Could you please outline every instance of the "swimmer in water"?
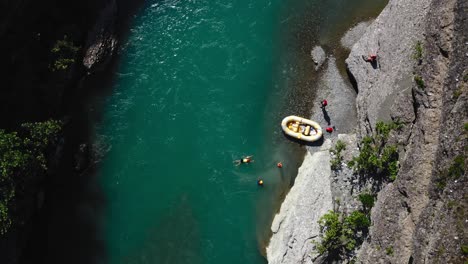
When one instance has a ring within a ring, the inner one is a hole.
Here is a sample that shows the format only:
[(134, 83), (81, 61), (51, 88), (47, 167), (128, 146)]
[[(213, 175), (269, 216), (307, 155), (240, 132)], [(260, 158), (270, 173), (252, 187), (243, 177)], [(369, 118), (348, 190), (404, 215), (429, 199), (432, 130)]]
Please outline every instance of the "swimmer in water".
[(247, 156), (245, 157), (244, 157), (238, 160), (233, 161), (235, 164), (237, 166), (244, 163), (250, 163), (255, 161), (251, 158), (254, 156)]

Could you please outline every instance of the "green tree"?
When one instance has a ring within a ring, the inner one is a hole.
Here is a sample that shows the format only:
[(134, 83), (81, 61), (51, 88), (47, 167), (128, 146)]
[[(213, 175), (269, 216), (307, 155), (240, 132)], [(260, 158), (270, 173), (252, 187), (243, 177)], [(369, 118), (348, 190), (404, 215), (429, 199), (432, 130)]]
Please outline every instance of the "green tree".
[(365, 136), (362, 140), (360, 146), (360, 152), (358, 156), (354, 157), (352, 161), (347, 164), (356, 170), (354, 171), (360, 175), (368, 177), (368, 176), (384, 178), (391, 180), (395, 180), (398, 172), (398, 149), (396, 145), (391, 145), (387, 144), (388, 137), (391, 131), (402, 127), (402, 124), (398, 122), (392, 122), (387, 124), (379, 121), (376, 125), (376, 133), (372, 136)]
[(0, 235), (5, 234), (10, 228), (14, 222), (11, 212), (14, 205), (17, 186), (22, 184), (30, 177), (36, 173), (47, 170), (45, 153), (48, 146), (55, 141), (62, 125), (59, 121), (50, 120), (50, 121), (22, 124), (21, 135), (16, 132), (8, 132), (0, 129)]
[(73, 41), (68, 39), (66, 34), (63, 39), (57, 40), (54, 46), (51, 50), (52, 55), (54, 59), (52, 64), (49, 68), (53, 71), (62, 71), (68, 69), (69, 66), (75, 62), (75, 58), (77, 53), (80, 49), (80, 47), (74, 45)]

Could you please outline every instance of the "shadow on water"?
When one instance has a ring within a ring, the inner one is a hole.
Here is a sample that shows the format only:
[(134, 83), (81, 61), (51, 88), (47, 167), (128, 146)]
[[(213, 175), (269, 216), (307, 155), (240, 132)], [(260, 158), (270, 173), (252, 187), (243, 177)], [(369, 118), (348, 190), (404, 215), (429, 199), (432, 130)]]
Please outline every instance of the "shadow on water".
[(295, 138), (293, 138), (289, 136), (284, 133), (283, 132), (284, 137), (288, 140), (298, 144), (302, 146), (305, 146), (318, 147), (322, 146), (324, 142), (324, 138), (323, 136), (318, 140), (313, 142), (309, 142), (305, 141)]
[[(99, 161), (105, 153), (104, 149), (96, 149), (92, 151), (93, 125), (96, 120), (100, 118), (101, 112), (88, 109), (89, 100), (102, 93), (110, 93), (115, 72), (121, 58), (117, 54), (110, 63), (107, 70), (83, 77), (74, 89), (67, 90), (64, 95), (64, 101), (61, 112), (65, 114), (64, 138), (58, 158), (56, 171), (51, 172), (45, 183), (45, 198), (43, 207), (33, 218), (33, 225), (24, 250), (20, 259), (20, 263), (45, 263), (49, 264), (58, 263), (80, 264), (85, 263), (107, 263), (106, 245), (101, 228), (102, 215), (106, 207), (107, 202), (103, 192), (96, 178), (99, 170)], [(129, 27), (135, 13), (143, 7), (144, 1), (140, 0), (131, 3), (121, 0), (116, 0), (119, 6), (117, 33), (120, 43), (125, 42), (129, 34)], [(82, 168), (77, 168), (77, 159), (83, 159)], [(80, 154), (79, 149), (83, 150)]]

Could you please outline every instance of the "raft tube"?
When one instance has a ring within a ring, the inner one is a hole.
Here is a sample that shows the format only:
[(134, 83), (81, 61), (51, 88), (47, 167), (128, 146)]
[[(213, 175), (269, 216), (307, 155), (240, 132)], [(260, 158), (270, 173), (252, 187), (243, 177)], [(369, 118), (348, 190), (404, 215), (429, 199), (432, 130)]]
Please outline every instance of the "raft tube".
[(287, 116), (282, 120), (281, 125), (283, 131), (288, 135), (295, 138), (309, 142), (313, 142), (319, 140), (323, 134), (322, 129), (319, 124), (311, 120), (296, 116)]

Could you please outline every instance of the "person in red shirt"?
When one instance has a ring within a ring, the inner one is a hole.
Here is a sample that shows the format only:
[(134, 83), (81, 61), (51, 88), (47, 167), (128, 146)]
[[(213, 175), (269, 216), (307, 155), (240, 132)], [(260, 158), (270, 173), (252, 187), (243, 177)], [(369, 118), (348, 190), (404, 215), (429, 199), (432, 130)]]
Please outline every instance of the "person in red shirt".
[(332, 133), (333, 132), (333, 128), (331, 127), (327, 127), (326, 130), (328, 133)]
[(325, 98), (322, 102), (321, 108), (323, 108), (324, 109), (328, 104), (327, 100)]
[(377, 58), (377, 55), (375, 54), (371, 54), (367, 57), (363, 56), (363, 58), (366, 62), (370, 62), (372, 63), (376, 62)]

